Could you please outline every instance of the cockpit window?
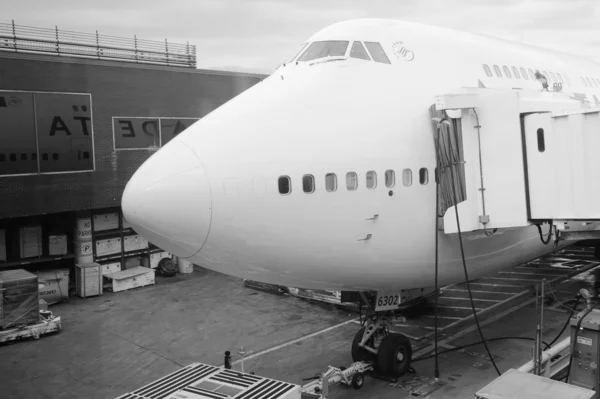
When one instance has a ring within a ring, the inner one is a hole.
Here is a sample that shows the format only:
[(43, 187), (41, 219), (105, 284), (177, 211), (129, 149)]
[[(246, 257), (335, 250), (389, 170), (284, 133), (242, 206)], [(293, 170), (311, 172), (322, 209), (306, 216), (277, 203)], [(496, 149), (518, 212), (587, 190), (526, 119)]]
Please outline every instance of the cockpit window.
[(350, 53), (350, 57), (355, 58), (367, 60), (370, 60), (370, 58), (361, 42), (355, 41), (352, 46)]
[(308, 43), (304, 43), (300, 48), (299, 50), (294, 53), (294, 55), (285, 62), (286, 64), (294, 61), (301, 52), (307, 47)]
[(348, 47), (349, 43), (348, 41), (318, 41), (310, 44), (304, 52), (296, 61), (309, 61), (321, 58), (329, 57), (344, 56)]
[(389, 58), (387, 56), (385, 52), (380, 44), (376, 42), (364, 42), (371, 56), (375, 62), (378, 62), (390, 64)]

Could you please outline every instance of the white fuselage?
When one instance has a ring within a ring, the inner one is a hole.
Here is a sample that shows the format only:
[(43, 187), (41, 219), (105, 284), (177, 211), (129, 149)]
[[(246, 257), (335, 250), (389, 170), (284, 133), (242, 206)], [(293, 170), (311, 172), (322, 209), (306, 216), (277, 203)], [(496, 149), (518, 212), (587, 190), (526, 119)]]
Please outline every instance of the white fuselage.
[[(123, 198), (123, 211), (136, 230), (160, 247), (207, 268), (251, 280), (303, 288), (347, 290), (387, 290), (433, 286), (436, 233), (439, 239), (440, 284), (465, 280), (457, 235), (447, 235), (436, 229), (434, 169), (436, 162), (429, 109), (435, 96), (462, 87), (477, 87), (479, 80), (487, 87), (542, 89), (539, 81), (486, 76), (482, 64), (536, 69), (568, 74), (571, 84), (563, 84), (563, 91), (600, 96), (600, 88), (585, 87), (579, 76), (600, 76), (600, 65), (579, 58), (459, 32), (403, 22), (366, 20), (336, 24), (316, 34), (308, 42), (331, 40), (380, 42), (392, 64), (350, 58), (327, 62), (302, 62), (283, 65), (272, 75), (203, 118), (152, 156), (130, 181)], [(470, 278), (527, 261), (552, 251), (552, 245), (542, 245), (537, 229), (533, 226), (503, 232), (493, 236), (463, 241)], [(279, 176), (291, 177), (291, 194), (281, 195), (277, 185)], [(415, 54), (411, 61), (393, 53), (399, 40)], [(346, 187), (346, 173), (357, 172), (359, 189), (350, 192)], [(302, 176), (314, 175), (315, 192), (303, 193)], [(332, 192), (325, 191), (325, 174), (337, 175), (337, 190)], [(376, 171), (378, 185), (373, 189), (366, 188), (366, 172)], [(395, 170), (395, 187), (385, 187), (384, 171)], [(404, 187), (402, 170), (412, 169), (412, 185)], [(428, 169), (428, 184), (419, 184), (419, 169)]]

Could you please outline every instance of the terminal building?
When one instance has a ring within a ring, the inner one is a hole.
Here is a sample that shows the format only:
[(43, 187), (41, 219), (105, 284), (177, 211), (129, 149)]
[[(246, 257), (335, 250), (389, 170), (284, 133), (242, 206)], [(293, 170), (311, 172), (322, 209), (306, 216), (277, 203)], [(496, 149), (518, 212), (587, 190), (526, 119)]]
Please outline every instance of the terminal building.
[(120, 200), (127, 181), (143, 162), (171, 139), (208, 113), (261, 80), (261, 75), (197, 69), (195, 45), (143, 40), (134, 37), (129, 39), (19, 26), (14, 24), (0, 24), (0, 271), (25, 268), (30, 271), (73, 270), (77, 263), (96, 262), (118, 270), (152, 261), (155, 267), (161, 252), (128, 227), (120, 212)]

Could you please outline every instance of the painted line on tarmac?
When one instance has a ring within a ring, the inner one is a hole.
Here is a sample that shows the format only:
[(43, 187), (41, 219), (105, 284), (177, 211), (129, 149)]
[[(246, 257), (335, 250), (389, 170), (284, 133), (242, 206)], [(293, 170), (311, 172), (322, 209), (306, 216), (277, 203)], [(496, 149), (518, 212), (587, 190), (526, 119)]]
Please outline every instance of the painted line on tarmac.
[[(355, 318), (341, 323), (310, 334), (281, 344), (249, 355), (244, 357), (243, 361), (247, 361), (263, 355), (286, 347), (305, 340), (319, 335), (349, 324), (354, 322), (359, 319)], [(232, 365), (236, 365), (242, 363), (242, 358), (231, 363)]]

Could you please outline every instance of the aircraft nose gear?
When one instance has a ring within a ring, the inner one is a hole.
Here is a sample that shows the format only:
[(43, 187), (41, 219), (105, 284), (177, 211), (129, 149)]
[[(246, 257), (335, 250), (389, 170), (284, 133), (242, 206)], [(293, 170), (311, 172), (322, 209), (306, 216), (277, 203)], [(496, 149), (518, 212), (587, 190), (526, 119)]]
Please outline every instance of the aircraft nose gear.
[(376, 371), (381, 373), (389, 377), (397, 378), (403, 375), (410, 370), (410, 364), (412, 357), (412, 349), (410, 341), (407, 337), (401, 334), (389, 332), (389, 327), (392, 323), (392, 319), (393, 313), (388, 312), (377, 312), (371, 311), (365, 322), (365, 326), (358, 331), (353, 340), (351, 353), (354, 362), (364, 361), (371, 362), (376, 366)]

